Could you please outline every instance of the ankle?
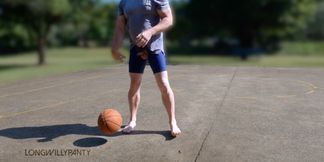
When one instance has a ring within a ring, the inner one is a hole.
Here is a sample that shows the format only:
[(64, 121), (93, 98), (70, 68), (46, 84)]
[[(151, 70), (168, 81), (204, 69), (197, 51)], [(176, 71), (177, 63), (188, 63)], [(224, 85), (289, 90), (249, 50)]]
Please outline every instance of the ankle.
[(132, 120), (128, 122), (128, 125), (132, 126), (136, 126), (136, 119), (135, 121), (133, 120)]
[(132, 117), (134, 118), (130, 118), (128, 123), (135, 122), (136, 124), (137, 119), (136, 121), (136, 117)]
[(168, 124), (173, 125), (177, 125), (177, 123), (176, 119), (174, 119), (168, 122), (170, 123)]

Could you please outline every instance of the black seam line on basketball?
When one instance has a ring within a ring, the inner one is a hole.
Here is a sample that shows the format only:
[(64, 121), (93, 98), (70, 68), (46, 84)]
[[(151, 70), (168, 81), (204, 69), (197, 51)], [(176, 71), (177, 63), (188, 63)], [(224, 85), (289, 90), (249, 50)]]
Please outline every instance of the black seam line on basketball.
[[(222, 99), (220, 105), (219, 103), (219, 108), (220, 109), (216, 110), (215, 115), (217, 115), (220, 110), (221, 110), (228, 95), (228, 93), (232, 85), (232, 83), (236, 75), (238, 68), (239, 67), (236, 67), (233, 74), (231, 79), (228, 85), (224, 95)], [(199, 150), (196, 156), (194, 161), (197, 162), (198, 158), (200, 155), (203, 147), (206, 141), (208, 136), (212, 129), (216, 120), (216, 119), (215, 117), (211, 124), (211, 126), (210, 126), (206, 135), (204, 138)]]
[(122, 126), (117, 123), (108, 119), (106, 119), (105, 121), (107, 124), (107, 121), (112, 123), (118, 126)]
[(104, 122), (104, 126), (109, 132), (113, 132), (112, 131), (108, 126), (106, 123), (107, 122)]
[(110, 116), (105, 116), (106, 118), (113, 117), (118, 117), (122, 115), (108, 115)]
[(102, 114), (100, 114), (101, 121), (103, 121), (104, 127), (110, 132), (112, 132), (110, 128), (109, 128), (105, 119), (105, 117), (104, 119)]
[(112, 129), (108, 126), (107, 122), (108, 123), (107, 121), (111, 122), (111, 124), (113, 124), (119, 127), (121, 127), (121, 123), (120, 125), (110, 120), (103, 117), (102, 113), (101, 112), (100, 117), (102, 120), (103, 122), (104, 120), (104, 125), (108, 130), (111, 134), (113, 131), (114, 130), (110, 130)]
[(121, 117), (121, 115), (109, 115), (104, 117), (107, 117), (105, 118), (114, 117)]
[(107, 122), (105, 119), (105, 117), (104, 119), (102, 113), (100, 116), (102, 120), (103, 121), (105, 122), (103, 122), (105, 127), (106, 127), (109, 132), (112, 132), (112, 130), (108, 127)]

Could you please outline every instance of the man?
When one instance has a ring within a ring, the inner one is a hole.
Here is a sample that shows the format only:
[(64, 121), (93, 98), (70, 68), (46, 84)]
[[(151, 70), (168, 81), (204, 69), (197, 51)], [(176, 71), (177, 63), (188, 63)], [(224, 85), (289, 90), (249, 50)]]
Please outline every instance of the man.
[(147, 60), (148, 61), (152, 69), (158, 86), (162, 96), (162, 100), (168, 114), (171, 134), (173, 136), (178, 136), (181, 132), (177, 124), (175, 116), (175, 104), (174, 95), (169, 83), (163, 42), (163, 32), (170, 28), (173, 23), (173, 18), (168, 0), (121, 0), (119, 4), (119, 13), (117, 18), (115, 30), (112, 43), (112, 55), (115, 60), (123, 62), (125, 57), (119, 50), (122, 45), (125, 30), (127, 28), (130, 36), (131, 44), (129, 63), (130, 87), (128, 94), (129, 107), (130, 111), (130, 119), (127, 125), (123, 130), (124, 133), (130, 133), (136, 127), (136, 117), (137, 111), (140, 101), (140, 90), (142, 77)]

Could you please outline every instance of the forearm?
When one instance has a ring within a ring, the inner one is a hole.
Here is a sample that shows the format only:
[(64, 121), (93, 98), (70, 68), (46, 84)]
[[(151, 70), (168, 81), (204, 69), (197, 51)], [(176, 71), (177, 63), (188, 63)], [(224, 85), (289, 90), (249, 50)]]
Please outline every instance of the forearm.
[(111, 49), (113, 53), (117, 51), (121, 48), (124, 37), (125, 31), (126, 20), (123, 16), (119, 16), (117, 19), (115, 28), (113, 37), (112, 42), (112, 47)]
[(167, 30), (173, 25), (173, 21), (172, 17), (164, 17), (159, 23), (150, 29), (150, 30), (152, 33), (152, 35), (154, 35), (158, 34)]
[(114, 33), (112, 41), (112, 49), (111, 47), (112, 52), (116, 52), (117, 51), (121, 48), (124, 37), (124, 33), (125, 33), (123, 29), (117, 28), (116, 28), (114, 32)]
[(160, 18), (160, 22), (156, 25), (149, 29), (144, 31), (138, 35), (136, 36), (136, 40), (135, 42), (138, 47), (145, 47), (150, 40), (153, 35), (156, 35), (167, 30), (168, 29), (173, 25), (173, 18), (170, 7), (169, 9), (159, 10), (157, 10), (157, 12)]

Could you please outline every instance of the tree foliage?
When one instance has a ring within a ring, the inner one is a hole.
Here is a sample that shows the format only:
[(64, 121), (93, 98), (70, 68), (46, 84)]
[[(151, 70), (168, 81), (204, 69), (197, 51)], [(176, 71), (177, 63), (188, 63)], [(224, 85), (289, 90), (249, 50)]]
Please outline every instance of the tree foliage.
[(206, 37), (213, 35), (217, 35), (223, 37), (227, 37), (229, 36), (238, 38), (240, 41), (241, 48), (251, 48), (260, 45), (264, 47), (269, 47), (279, 39), (293, 34), (305, 25), (305, 21), (312, 12), (313, 11), (316, 0), (243, 0), (215, 0), (211, 1), (207, 0), (191, 0), (187, 7), (187, 16), (191, 18), (191, 25), (194, 33), (194, 37)]
[(304, 30), (306, 34), (306, 37), (313, 40), (323, 40), (324, 38), (324, 1), (317, 5), (316, 11), (313, 18), (310, 20), (308, 24), (306, 29)]
[[(283, 39), (296, 37), (296, 35), (305, 35), (309, 38), (314, 39), (324, 39), (324, 23), (323, 17), (324, 13), (323, 0), (174, 0), (170, 0), (175, 14), (175, 27), (167, 33), (167, 38), (179, 44), (183, 47), (187, 47), (194, 40), (207, 40), (210, 45), (220, 40), (228, 39), (235, 43), (240, 42), (233, 48), (246, 49), (256, 48), (271, 49), (269, 50), (278, 48), (279, 41)], [(102, 0), (0, 0), (0, 53), (4, 52), (31, 49), (38, 49), (39, 65), (45, 62), (44, 48), (48, 39), (48, 46), (82, 46), (86, 47), (107, 45), (111, 39), (113, 32), (117, 11), (117, 3), (102, 3)], [(214, 47), (220, 47), (215, 43)], [(314, 15), (313, 19), (308, 19)], [(316, 14), (312, 14), (315, 10)]]
[(88, 34), (91, 29), (92, 24), (93, 26), (93, 21), (98, 20), (98, 17), (94, 17), (94, 13), (96, 8), (97, 8), (98, 0), (85, 0), (81, 1), (77, 0), (70, 0), (70, 1), (72, 5), (72, 9), (68, 17), (65, 21), (65, 23), (61, 26), (59, 26), (60, 29), (58, 35), (58, 36), (63, 40), (61, 41), (68, 40), (75, 45), (78, 44), (85, 46), (87, 46), (87, 41), (89, 38), (89, 34)]
[(116, 4), (102, 4), (97, 0), (85, 0), (81, 1), (77, 0), (70, 0), (72, 6), (72, 10), (65, 19), (64, 22), (55, 26), (55, 31), (52, 31), (53, 37), (57, 40), (59, 45), (78, 45), (86, 47), (94, 43), (98, 45), (105, 45), (110, 40), (114, 26), (116, 15)]
[(68, 12), (70, 8), (69, 1), (67, 0), (35, 0), (31, 1), (19, 0), (2, 0), (0, 3), (1, 15), (0, 20), (8, 22), (15, 24), (19, 24), (24, 27), (35, 36), (36, 40), (38, 55), (38, 64), (45, 64), (45, 52), (46, 38), (51, 26), (55, 23), (59, 22)]

